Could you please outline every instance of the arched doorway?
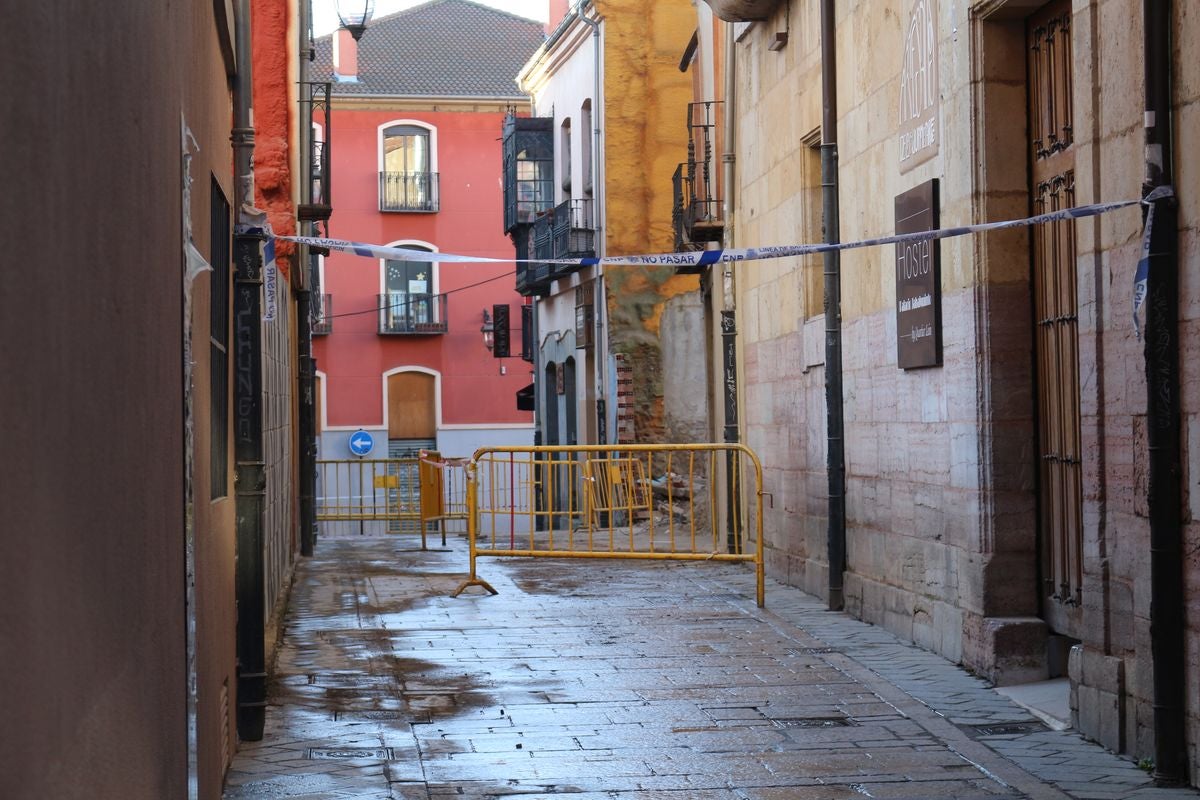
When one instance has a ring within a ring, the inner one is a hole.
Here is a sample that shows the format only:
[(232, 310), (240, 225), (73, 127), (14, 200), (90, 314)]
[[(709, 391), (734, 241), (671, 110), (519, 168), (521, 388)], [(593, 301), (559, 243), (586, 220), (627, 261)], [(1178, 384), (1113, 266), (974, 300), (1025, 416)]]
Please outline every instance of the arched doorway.
[[(422, 449), (436, 450), (437, 429), (437, 391), (435, 375), (419, 371), (402, 371), (388, 375), (386, 385), (388, 433), (387, 457), (391, 459), (415, 459)], [(419, 510), (419, 471), (414, 463), (406, 463), (395, 466), (389, 465), (389, 473), (398, 475), (394, 496), (388, 500), (404, 509)], [(419, 528), (419, 521), (406, 519), (401, 521), (392, 520), (388, 525), (389, 532), (416, 532)]]

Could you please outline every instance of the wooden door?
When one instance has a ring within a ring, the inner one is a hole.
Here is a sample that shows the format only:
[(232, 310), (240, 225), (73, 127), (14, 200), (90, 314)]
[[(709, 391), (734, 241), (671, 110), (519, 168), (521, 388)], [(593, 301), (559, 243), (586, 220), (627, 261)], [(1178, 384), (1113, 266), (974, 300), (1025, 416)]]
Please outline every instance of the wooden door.
[[(1032, 249), (1037, 381), (1037, 401), (1042, 608), (1048, 623), (1058, 632), (1076, 636), (1082, 588), (1082, 495), (1077, 278), (1073, 220), (1032, 227)], [(1030, 17), (1026, 25), (1029, 93), (1029, 151), (1033, 214), (1038, 214), (1074, 206), (1073, 91), (1070, 2), (1055, 0)]]

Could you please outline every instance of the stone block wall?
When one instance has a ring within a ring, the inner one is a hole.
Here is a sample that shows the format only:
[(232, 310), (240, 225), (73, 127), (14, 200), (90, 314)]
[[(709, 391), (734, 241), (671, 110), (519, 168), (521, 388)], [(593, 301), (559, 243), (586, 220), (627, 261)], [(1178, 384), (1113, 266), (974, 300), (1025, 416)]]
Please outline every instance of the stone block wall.
[[(1149, 569), (1144, 361), (1129, 318), (1140, 225), (1136, 208), (1076, 223), (1084, 500), (1084, 586), (1080, 608), (1048, 610), (1040, 596), (1034, 350), (1028, 230), (1003, 231), (941, 242), (943, 363), (937, 368), (903, 371), (896, 364), (894, 253), (887, 247), (849, 251), (841, 258), (848, 568), (845, 580), (848, 609), (1005, 684), (1045, 677), (1056, 631), (1083, 640), (1070, 668), (1082, 732), (1139, 757), (1150, 752)], [(882, 235), (894, 229), (893, 196), (931, 177), (940, 179), (942, 226), (1023, 217), (1030, 212), (1025, 143), (1024, 5), (994, 1), (938, 4), (941, 145), (939, 155), (905, 175), (899, 172), (893, 138), (902, 28), (908, 2), (838, 4), (839, 174), (843, 241)], [(741, 348), (742, 422), (746, 440), (766, 465), (768, 569), (776, 578), (824, 594), (826, 505), (823, 323), (798, 259), (737, 265), (735, 273)], [(737, 46), (738, 134), (735, 246), (800, 242), (815, 199), (801, 141), (820, 121), (817, 3), (794, 0), (745, 33)], [(1138, 197), (1142, 171), (1141, 52), (1127, 45), (1141, 6), (1131, 0), (1076, 1), (1073, 8), (1076, 203)], [(1196, 512), (1200, 510), (1200, 344), (1200, 279), (1195, 275), (1197, 202), (1186, 194), (1198, 168), (1180, 155), (1181, 327), (1185, 568), (1190, 613), (1198, 589)], [(1200, 131), (1195, 102), (1200, 76), (1189, 42), (1197, 41), (1198, 16), (1176, 7), (1176, 153), (1189, 153)], [(1200, 622), (1188, 614), (1189, 681), (1200, 672)], [(771, 34), (789, 23), (794, 34), (782, 51), (768, 51)], [(1200, 712), (1191, 698), (1190, 742), (1200, 737)]]

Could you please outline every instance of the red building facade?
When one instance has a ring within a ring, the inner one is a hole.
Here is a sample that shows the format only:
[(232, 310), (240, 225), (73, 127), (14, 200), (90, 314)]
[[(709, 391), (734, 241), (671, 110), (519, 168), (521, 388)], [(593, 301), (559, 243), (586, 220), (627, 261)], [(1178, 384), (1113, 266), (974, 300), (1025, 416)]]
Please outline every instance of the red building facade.
[[(497, 142), (505, 112), (528, 104), (513, 80), (523, 62), (542, 40), (543, 25), (461, 0), (441, 0), (374, 21), (358, 45), (344, 29), (317, 42), (316, 79), (332, 79), (333, 106), (330, 136), (318, 127), (314, 136), (328, 142), (335, 195), (329, 233), (341, 239), (487, 257), (510, 257), (512, 248), (502, 230), (501, 158)], [(516, 345), (511, 359), (495, 359), (481, 332), (494, 304), (509, 304), (518, 343), (521, 297), (513, 289), (510, 264), (459, 264), (374, 259), (333, 252), (320, 265), (324, 310), (314, 345), (318, 374), (320, 458), (349, 458), (348, 439), (359, 428), (373, 434), (375, 458), (433, 446), (448, 455), (467, 455), (486, 444), (523, 444), (532, 442), (532, 416), (516, 409), (516, 392), (532, 380)]]

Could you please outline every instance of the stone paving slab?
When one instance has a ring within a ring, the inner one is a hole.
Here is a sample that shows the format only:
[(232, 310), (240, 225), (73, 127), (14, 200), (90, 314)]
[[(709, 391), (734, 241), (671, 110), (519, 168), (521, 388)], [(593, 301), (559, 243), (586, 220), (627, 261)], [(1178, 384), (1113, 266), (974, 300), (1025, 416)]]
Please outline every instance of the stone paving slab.
[(1197, 798), (1196, 791), (1156, 789), (1146, 772), (1067, 731), (1051, 731), (984, 682), (931, 653), (899, 641), (885, 631), (824, 609), (818, 600), (789, 587), (768, 584), (767, 611), (755, 608), (753, 575), (742, 566), (714, 563), (480, 559), (480, 572), (501, 594), (450, 596), (466, 565), (465, 541), (453, 536), (445, 550), (419, 551), (398, 538), (327, 540), (299, 567), (270, 693), (264, 741), (242, 744), (227, 779), (226, 800), (256, 798), (405, 800), (570, 796), (579, 800), (790, 800), (854, 798)]

